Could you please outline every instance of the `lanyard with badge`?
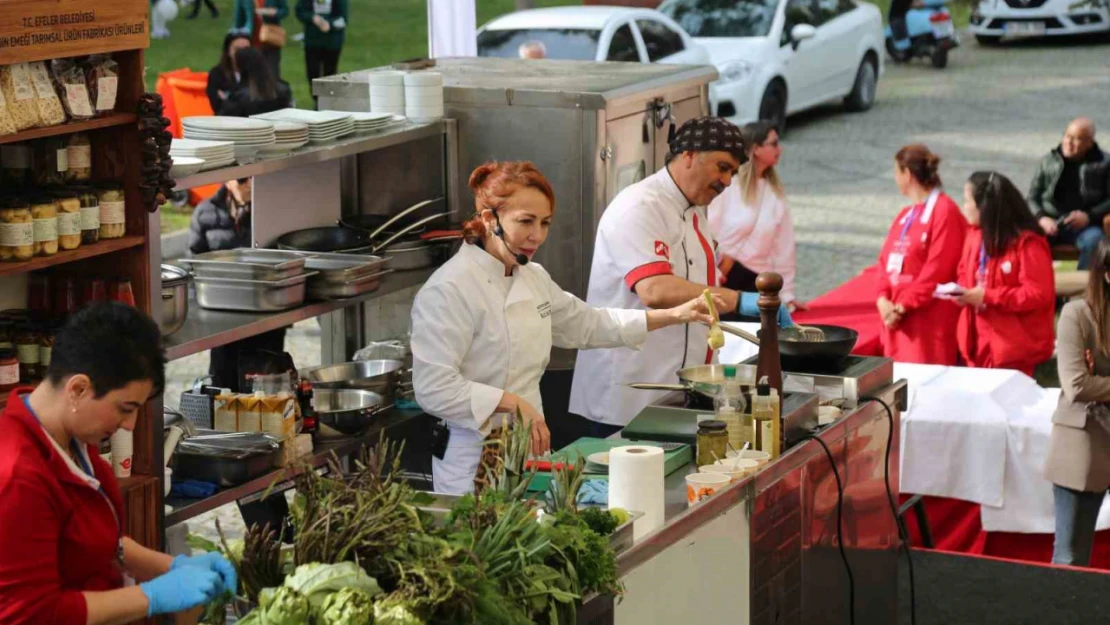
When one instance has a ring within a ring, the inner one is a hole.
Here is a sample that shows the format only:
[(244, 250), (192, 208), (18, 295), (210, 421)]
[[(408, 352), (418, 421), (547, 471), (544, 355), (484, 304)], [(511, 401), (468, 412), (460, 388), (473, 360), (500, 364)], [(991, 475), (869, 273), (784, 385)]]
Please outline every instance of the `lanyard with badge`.
[(332, 11), (332, 4), (333, 0), (313, 0), (314, 13), (317, 15), (330, 15)]
[(910, 246), (910, 241), (907, 240), (907, 234), (918, 212), (918, 206), (914, 206), (907, 215), (904, 221), (899, 239), (895, 242), (893, 248), (888, 257), (886, 269), (892, 283), (897, 283), (902, 272), (906, 256)]
[(981, 243), (978, 268), (976, 276), (976, 285), (980, 287), (985, 287), (987, 275), (987, 266), (990, 258), (985, 249), (985, 243)]

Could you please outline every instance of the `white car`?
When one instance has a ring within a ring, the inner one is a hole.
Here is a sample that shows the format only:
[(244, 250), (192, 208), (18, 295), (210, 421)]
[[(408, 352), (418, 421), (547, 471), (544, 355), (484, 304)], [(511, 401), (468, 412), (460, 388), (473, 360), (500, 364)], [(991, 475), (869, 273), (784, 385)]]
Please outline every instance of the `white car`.
[(569, 6), (518, 11), (495, 19), (484, 25), (477, 33), (478, 55), (486, 57), (525, 58), (528, 50), (539, 53), (535, 58), (574, 60), (665, 63), (704, 65), (709, 63), (707, 52), (669, 18), (655, 10), (604, 6)]
[(842, 100), (849, 111), (866, 111), (874, 104), (877, 82), (883, 71), (883, 22), (879, 9), (871, 3), (846, 0), (666, 0), (659, 8), (708, 49), (711, 61), (718, 69), (720, 78), (710, 85), (711, 111), (738, 124), (759, 120), (772, 120), (782, 132), (786, 116), (829, 102)]
[(1011, 39), (1034, 37), (1077, 35), (1110, 32), (1110, 3), (1103, 0), (1078, 1), (1074, 0), (982, 0), (971, 14), (969, 29), (981, 44), (994, 44), (1004, 38)]

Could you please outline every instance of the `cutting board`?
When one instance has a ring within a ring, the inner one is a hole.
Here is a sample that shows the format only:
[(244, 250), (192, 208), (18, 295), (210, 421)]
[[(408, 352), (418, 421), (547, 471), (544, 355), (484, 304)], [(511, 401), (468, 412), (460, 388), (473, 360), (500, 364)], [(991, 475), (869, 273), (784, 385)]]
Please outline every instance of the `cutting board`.
[(699, 415), (713, 416), (713, 411), (669, 407), (647, 406), (622, 430), (622, 437), (632, 440), (657, 441), (673, 441), (695, 446)]
[[(552, 453), (551, 462), (557, 462), (574, 461), (578, 458), (577, 454), (581, 454), (582, 461), (592, 454), (609, 451), (613, 448), (641, 444), (650, 446), (651, 442), (641, 443), (637, 441), (589, 438), (582, 438), (559, 450)], [(665, 475), (669, 475), (690, 463), (693, 458), (692, 448), (687, 444), (664, 453), (664, 469)], [(551, 472), (538, 472), (530, 484), (528, 490), (536, 492), (546, 491), (549, 487), (552, 476)], [(591, 473), (588, 469), (585, 475), (586, 479), (608, 479), (608, 473)]]

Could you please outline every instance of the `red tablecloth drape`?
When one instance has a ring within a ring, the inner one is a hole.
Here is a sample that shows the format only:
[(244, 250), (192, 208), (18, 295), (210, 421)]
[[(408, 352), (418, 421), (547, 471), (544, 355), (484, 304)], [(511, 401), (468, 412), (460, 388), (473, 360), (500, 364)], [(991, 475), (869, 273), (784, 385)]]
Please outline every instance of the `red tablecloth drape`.
[(809, 310), (796, 312), (793, 317), (797, 322), (807, 324), (827, 324), (852, 328), (860, 334), (852, 353), (861, 356), (882, 356), (881, 335), (882, 324), (876, 306), (877, 281), (881, 274), (877, 264), (864, 269), (859, 275), (838, 287), (809, 302)]

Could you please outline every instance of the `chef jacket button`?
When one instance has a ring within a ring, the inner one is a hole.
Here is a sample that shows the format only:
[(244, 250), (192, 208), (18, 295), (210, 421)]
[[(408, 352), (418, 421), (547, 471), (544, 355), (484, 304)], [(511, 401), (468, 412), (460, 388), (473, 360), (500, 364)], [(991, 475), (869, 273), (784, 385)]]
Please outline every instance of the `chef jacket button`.
[(689, 259), (688, 263), (691, 267), (694, 264), (692, 260), (690, 260)]

